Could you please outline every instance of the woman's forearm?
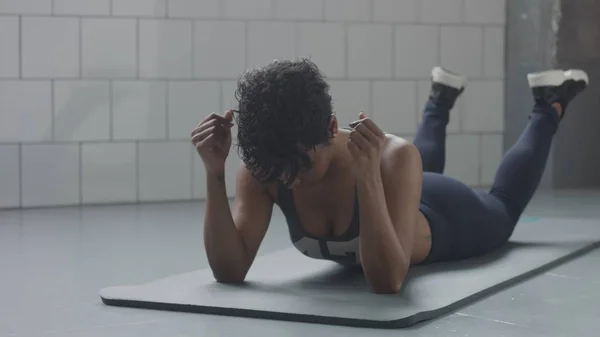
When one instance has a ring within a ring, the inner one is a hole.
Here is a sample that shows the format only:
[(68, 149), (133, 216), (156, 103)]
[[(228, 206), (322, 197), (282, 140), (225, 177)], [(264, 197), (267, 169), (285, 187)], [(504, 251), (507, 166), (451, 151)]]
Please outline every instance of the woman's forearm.
[(358, 191), (360, 218), (360, 255), (362, 266), (369, 283), (375, 292), (397, 292), (409, 267), (409, 258), (405, 253), (398, 238), (388, 211), (382, 180), (379, 176), (372, 176), (364, 179), (359, 179), (358, 186)]
[(209, 264), (217, 281), (224, 282), (241, 282), (244, 278), (248, 268), (248, 256), (241, 236), (237, 230), (232, 216), (226, 191), (224, 174), (217, 174), (207, 175), (207, 193), (206, 210), (204, 224), (204, 244)]

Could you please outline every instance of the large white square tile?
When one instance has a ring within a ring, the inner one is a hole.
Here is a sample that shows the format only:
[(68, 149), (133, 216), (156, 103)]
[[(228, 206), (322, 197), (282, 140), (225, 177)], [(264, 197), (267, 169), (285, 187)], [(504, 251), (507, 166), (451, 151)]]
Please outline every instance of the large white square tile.
[(224, 8), (224, 18), (245, 19), (267, 19), (273, 17), (273, 4), (272, 0), (224, 0), (222, 1)]
[(506, 0), (465, 0), (465, 19), (467, 23), (488, 24), (504, 24), (506, 21)]
[(480, 165), (479, 156), (480, 150), (479, 135), (467, 134), (447, 135), (446, 152), (446, 157), (445, 174), (470, 186), (479, 186), (480, 177)]
[[(232, 147), (231, 146), (230, 152), (226, 161), (225, 172), (226, 195), (231, 198), (236, 196), (237, 173), (242, 162), (238, 154), (238, 150), (234, 143)], [(206, 173), (204, 165), (201, 158), (194, 149), (193, 172), (193, 199), (205, 199), (207, 195)]]
[(139, 30), (139, 54), (139, 59), (140, 77), (145, 78), (192, 78), (192, 23), (185, 21), (151, 20), (140, 20)]
[(293, 0), (275, 0), (275, 16), (279, 19), (291, 20), (295, 19), (306, 20), (323, 20), (324, 16), (324, 0), (305, 0), (301, 1)]
[(186, 141), (179, 142), (139, 142), (139, 160), (138, 164), (139, 170), (139, 200), (144, 201), (167, 200), (180, 200), (191, 199), (192, 191), (192, 159), (190, 151), (191, 143)]
[(356, 120), (360, 112), (363, 111), (368, 115), (371, 110), (370, 97), (370, 85), (368, 81), (330, 81), (331, 91), (333, 110), (338, 120), (339, 127), (343, 128), (347, 128), (349, 123)]
[(52, 10), (52, 0), (0, 0), (0, 13), (7, 14), (51, 14)]
[(197, 82), (170, 82), (168, 88), (168, 115), (169, 139), (174, 139), (189, 140), (191, 132), (200, 121), (213, 112), (221, 114), (220, 86), (219, 82), (213, 81)]
[(9, 81), (0, 81), (0, 142), (19, 142), (50, 141), (52, 138), (52, 106), (51, 85), (51, 81), (20, 81), (13, 80)]
[(137, 72), (137, 28), (135, 19), (119, 19), (109, 18), (105, 19), (91, 18), (84, 18), (82, 21), (82, 64), (84, 77), (101, 78), (132, 78), (136, 76)]
[(393, 78), (393, 36), (392, 38), (393, 30), (390, 25), (373, 25), (357, 24), (347, 26), (348, 40), (348, 76), (351, 78)]
[(366, 22), (370, 20), (371, 14), (371, 0), (325, 0), (325, 21), (335, 21)]
[(504, 131), (504, 83), (501, 79), (491, 81), (473, 81), (469, 84), (464, 93), (465, 97), (462, 125), (463, 131), (472, 132), (500, 132)]
[(78, 204), (80, 199), (79, 144), (40, 144), (38, 145), (23, 145), (21, 158), (22, 180), (22, 206), (28, 207)]
[(302, 23), (298, 25), (298, 48), (297, 52), (298, 56), (311, 59), (328, 78), (343, 78), (345, 75), (346, 57), (345, 48), (345, 35), (343, 23)]
[(112, 118), (113, 139), (118, 140), (151, 139), (165, 139), (166, 135), (166, 83), (160, 82), (122, 81), (124, 82), (114, 82), (112, 91), (113, 99), (112, 104), (113, 120)]
[(53, 13), (59, 15), (110, 15), (110, 5), (111, 0), (53, 0)]
[(19, 63), (20, 65), (19, 56), (19, 21), (17, 17), (0, 17), (0, 77), (6, 77), (15, 78), (19, 76)]
[(438, 58), (439, 48), (439, 28), (434, 26), (416, 25), (403, 25), (395, 27), (395, 74), (397, 78), (429, 78), (433, 67), (439, 64)]
[(170, 17), (189, 18), (215, 18), (219, 17), (221, 10), (222, 0), (169, 0), (168, 5), (168, 14)]
[(441, 65), (450, 70), (468, 77), (478, 77), (482, 75), (483, 69), (483, 28), (479, 27), (468, 27), (450, 26), (441, 28)]
[[(447, 126), (447, 133), (456, 133), (460, 132), (461, 126), (461, 121), (464, 108), (464, 95), (460, 95), (453, 108), (450, 112), (450, 118), (449, 122)], [(431, 89), (431, 81), (427, 80), (422, 80), (418, 82), (418, 92), (417, 115), (417, 125), (419, 125), (422, 121), (424, 109), (426, 103), (429, 97)]]
[(241, 22), (205, 22), (194, 22), (194, 74), (196, 78), (220, 78), (237, 79), (244, 70), (245, 66), (246, 53), (245, 24)]
[(22, 17), (22, 73), (23, 77), (47, 78), (61, 78), (78, 77), (80, 70), (79, 47), (79, 19), (73, 18), (31, 17)]
[(412, 22), (416, 22), (418, 18), (418, 0), (373, 0), (373, 12), (372, 16), (374, 22), (391, 22), (395, 23)]
[(463, 16), (463, 0), (418, 0), (419, 5), (420, 21), (427, 23), (436, 23), (440, 24), (455, 23), (461, 23)]
[(415, 132), (417, 120), (416, 112), (417, 86), (416, 82), (412, 81), (373, 81), (373, 109), (371, 113), (375, 122), (386, 132), (397, 134), (407, 134)]
[(94, 143), (82, 144), (82, 199), (83, 203), (103, 203), (126, 202), (135, 202), (137, 197), (136, 172), (136, 147), (135, 143), (119, 143)]
[(12, 208), (20, 206), (20, 173), (19, 150), (19, 145), (0, 145), (0, 208)]
[(105, 81), (87, 81), (55, 81), (54, 86), (54, 139), (58, 141), (89, 141), (110, 140), (110, 96), (109, 83)]
[(505, 78), (505, 33), (504, 28), (496, 27), (486, 27), (484, 30), (484, 75), (487, 77), (492, 77)]
[(481, 137), (481, 180), (480, 182), (482, 186), (491, 186), (495, 177), (496, 172), (504, 156), (504, 147), (502, 134), (483, 134)]
[(248, 25), (248, 67), (264, 65), (271, 62), (276, 59), (280, 60), (285, 59), (293, 59), (295, 56), (295, 29), (293, 23), (279, 22), (250, 22)]
[(166, 15), (166, 0), (112, 0), (112, 14), (116, 16), (131, 16), (146, 17), (150, 16), (155, 17), (162, 17)]

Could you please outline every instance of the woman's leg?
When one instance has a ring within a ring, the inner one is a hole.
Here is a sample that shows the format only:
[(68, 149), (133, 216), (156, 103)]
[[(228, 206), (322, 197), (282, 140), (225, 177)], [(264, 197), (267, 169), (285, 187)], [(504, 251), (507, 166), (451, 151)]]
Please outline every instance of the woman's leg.
[(503, 202), (512, 221), (512, 230), (537, 189), (545, 168), (553, 138), (556, 131), (569, 103), (587, 86), (588, 80), (587, 74), (580, 70), (570, 70), (565, 72), (557, 70), (528, 74), (529, 84), (532, 90), (535, 102), (528, 124), (518, 140), (512, 148), (508, 150), (497, 170), (492, 188), (489, 193)]
[(432, 82), (430, 94), (424, 108), (422, 120), (418, 128), (417, 133), (413, 142), (419, 151), (423, 162), (423, 171), (428, 172), (443, 173), (445, 164), (445, 151), (446, 129), (449, 119), (450, 110), (452, 109), (459, 95), (463, 92), (466, 82), (466, 78), (450, 72), (440, 67), (435, 67), (431, 72)]
[(580, 71), (551, 71), (528, 75), (535, 102), (529, 122), (518, 141), (506, 154), (498, 168), (493, 186), (489, 193), (475, 191), (464, 184), (449, 177), (432, 173), (425, 173), (423, 179), (421, 211), (428, 218), (432, 232), (432, 250), (427, 262), (458, 259), (481, 255), (504, 245), (511, 235), (523, 211), (531, 199), (538, 185), (544, 170), (553, 137), (570, 101), (587, 86), (587, 75)]

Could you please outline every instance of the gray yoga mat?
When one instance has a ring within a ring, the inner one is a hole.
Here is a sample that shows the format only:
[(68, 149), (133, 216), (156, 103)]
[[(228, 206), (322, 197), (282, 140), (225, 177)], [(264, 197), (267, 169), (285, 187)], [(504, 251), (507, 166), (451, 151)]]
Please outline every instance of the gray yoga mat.
[(425, 266), (413, 267), (400, 293), (395, 295), (378, 295), (370, 292), (362, 274), (356, 270), (345, 270), (333, 263), (307, 258), (293, 248), (257, 257), (244, 285), (229, 285), (216, 283), (209, 269), (180, 274), (139, 285), (110, 287), (101, 290), (100, 295), (106, 305), (269, 319), (374, 328), (402, 328), (443, 315), (501, 289), (548, 269), (597, 247), (600, 241), (600, 222), (570, 219), (531, 219), (520, 222), (507, 247), (483, 257)]

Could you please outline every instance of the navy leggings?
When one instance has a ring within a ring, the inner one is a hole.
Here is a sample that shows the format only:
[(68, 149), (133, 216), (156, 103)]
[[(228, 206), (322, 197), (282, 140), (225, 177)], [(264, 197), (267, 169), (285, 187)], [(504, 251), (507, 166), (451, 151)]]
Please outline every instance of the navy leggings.
[(474, 190), (463, 183), (444, 175), (446, 128), (449, 118), (449, 109), (443, 106), (439, 106), (430, 100), (426, 103), (422, 121), (418, 129), (414, 142), (422, 157), (424, 174), (420, 209), (429, 221), (432, 233), (432, 249), (425, 263), (460, 259), (478, 256), (499, 248), (508, 241), (522, 213), (531, 199), (541, 179), (547, 160), (553, 137), (558, 128), (559, 120), (556, 110), (550, 106), (534, 105), (528, 124), (519, 139), (505, 155), (497, 170), (492, 187), (489, 192)]

